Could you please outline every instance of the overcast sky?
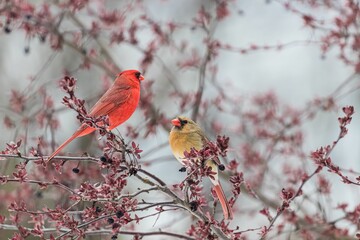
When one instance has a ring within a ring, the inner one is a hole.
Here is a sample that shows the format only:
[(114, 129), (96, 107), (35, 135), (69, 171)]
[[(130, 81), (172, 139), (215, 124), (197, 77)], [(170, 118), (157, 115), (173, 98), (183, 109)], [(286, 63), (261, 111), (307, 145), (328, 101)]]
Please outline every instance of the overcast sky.
[[(299, 108), (304, 108), (307, 102), (316, 96), (321, 97), (329, 95), (343, 81), (352, 74), (353, 69), (344, 65), (338, 58), (336, 50), (330, 52), (326, 57), (322, 58), (319, 45), (313, 44), (307, 44), (306, 41), (319, 41), (319, 36), (304, 26), (304, 22), (300, 17), (285, 10), (281, 4), (274, 2), (269, 4), (261, 0), (249, 0), (232, 2), (232, 10), (234, 14), (218, 25), (214, 36), (240, 48), (246, 48), (252, 44), (263, 45), (276, 45), (280, 43), (300, 42), (289, 46), (280, 51), (275, 50), (259, 51), (244, 55), (229, 52), (221, 51), (218, 59), (219, 69), (218, 77), (225, 83), (231, 82), (237, 86), (237, 90), (229, 90), (233, 95), (235, 91), (249, 97), (257, 93), (271, 90), (278, 94), (280, 100)], [(7, 105), (11, 88), (23, 90), (28, 83), (28, 77), (38, 73), (44, 65), (53, 56), (49, 48), (35, 40), (30, 43), (30, 54), (24, 54), (24, 47), (28, 44), (22, 33), (14, 32), (8, 35), (0, 32), (0, 85), (1, 89), (0, 100), (0, 110)], [(336, 139), (339, 113), (329, 113), (321, 114), (310, 123), (306, 125), (305, 148), (309, 152)], [(171, 19), (180, 22), (191, 22), (191, 17), (195, 15), (197, 8), (193, 6), (194, 1), (189, 0), (173, 1), (152, 1), (146, 5), (151, 17), (165, 22)], [(334, 162), (345, 168), (351, 168), (360, 172), (359, 155), (359, 116), (356, 112), (352, 123), (349, 128), (349, 134), (341, 142), (332, 155)], [(45, 87), (54, 94), (55, 105), (61, 106), (61, 98), (63, 94), (56, 86), (56, 80), (60, 78), (65, 67), (71, 69), (73, 54), (66, 52), (56, 55), (44, 72), (41, 72), (41, 83), (49, 82)], [(97, 69), (90, 71), (82, 71), (75, 74), (78, 79), (87, 79), (88, 81), (79, 83), (79, 94), (86, 99), (99, 92), (100, 84), (96, 79), (100, 78), (102, 73)], [(58, 139), (66, 139), (78, 126), (72, 117), (76, 116), (69, 109), (61, 112), (61, 131), (58, 135)], [(111, 53), (122, 68), (137, 68), (138, 60), (135, 55), (125, 56), (122, 48), (115, 48)], [(175, 171), (180, 167), (175, 163), (165, 163), (153, 171), (163, 175), (170, 182), (181, 179), (181, 176), (173, 175), (165, 176), (163, 169)], [(340, 105), (354, 105), (357, 112), (359, 97), (358, 91), (341, 100)], [(143, 143), (145, 147), (167, 142), (167, 133), (160, 131), (151, 143)], [(348, 188), (352, 190), (335, 196), (339, 201), (343, 199), (359, 198), (359, 190)], [(4, 149), (4, 144), (13, 138), (14, 132), (4, 131), (0, 137), (0, 149)], [(178, 81), (189, 81), (189, 77), (197, 75), (189, 73), (177, 73)], [(145, 77), (152, 78), (159, 74), (155, 69), (150, 69)], [(141, 113), (137, 112), (129, 123), (140, 122)], [(318, 17), (325, 18), (331, 16), (331, 12), (318, 12)], [(160, 154), (165, 156), (170, 154), (169, 149), (165, 148)], [(191, 40), (201, 44), (201, 39), (195, 37)], [(162, 89), (163, 85), (155, 83), (155, 89)], [(191, 38), (191, 33), (184, 33), (183, 37), (187, 37)], [(174, 103), (168, 102), (163, 105), (169, 107)], [(4, 111), (0, 111), (0, 119), (4, 117)], [(74, 145), (67, 148), (69, 152), (74, 149)], [(128, 53), (133, 53), (132, 49), (124, 49)], [(338, 184), (334, 181), (334, 188)]]

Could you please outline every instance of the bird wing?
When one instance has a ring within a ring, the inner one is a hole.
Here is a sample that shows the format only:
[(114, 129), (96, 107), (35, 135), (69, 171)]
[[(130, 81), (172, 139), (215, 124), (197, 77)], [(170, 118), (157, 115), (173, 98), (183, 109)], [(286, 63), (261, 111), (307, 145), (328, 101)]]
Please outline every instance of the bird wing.
[(113, 85), (98, 101), (92, 108), (90, 111), (89, 115), (95, 117), (97, 117), (107, 115), (117, 108), (125, 103), (131, 96), (130, 86), (123, 84), (116, 84), (118, 85)]

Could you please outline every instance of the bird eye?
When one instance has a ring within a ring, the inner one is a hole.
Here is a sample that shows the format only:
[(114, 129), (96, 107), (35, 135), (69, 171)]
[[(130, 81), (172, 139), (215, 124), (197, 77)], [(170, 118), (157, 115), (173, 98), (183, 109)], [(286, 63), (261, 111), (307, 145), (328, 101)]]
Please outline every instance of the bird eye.
[(182, 125), (187, 124), (189, 122), (186, 120), (181, 120)]
[(141, 75), (141, 73), (140, 72), (136, 72), (135, 75), (137, 79), (139, 79)]

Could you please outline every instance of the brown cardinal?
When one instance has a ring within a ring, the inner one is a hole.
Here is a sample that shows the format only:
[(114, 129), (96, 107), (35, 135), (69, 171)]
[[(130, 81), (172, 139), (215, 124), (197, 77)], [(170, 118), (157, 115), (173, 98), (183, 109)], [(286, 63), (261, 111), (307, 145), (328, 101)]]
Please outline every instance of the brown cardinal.
[[(113, 84), (91, 109), (89, 115), (92, 117), (98, 117), (107, 115), (109, 119), (109, 126), (108, 130), (115, 128), (130, 118), (130, 117), (134, 112), (138, 104), (140, 97), (140, 81), (144, 80), (144, 78), (138, 70), (127, 70), (120, 73), (115, 80)], [(51, 154), (47, 161), (48, 162), (55, 156), (68, 144), (73, 140), (78, 137), (84, 136), (91, 133), (96, 130), (96, 129), (85, 124), (82, 124), (77, 131)]]
[[(198, 150), (202, 149), (208, 140), (201, 128), (192, 120), (188, 118), (184, 117), (178, 117), (172, 120), (172, 124), (173, 126), (170, 132), (169, 139), (170, 146), (173, 154), (178, 161), (183, 164), (184, 156), (184, 152), (190, 152), (191, 148)], [(212, 159), (206, 160), (206, 165), (211, 167), (213, 172), (215, 172), (214, 179), (210, 178), (211, 181), (214, 185), (214, 189), (222, 207), (225, 219), (232, 219), (233, 215), (232, 211), (229, 205), (219, 181), (218, 176), (219, 163)]]

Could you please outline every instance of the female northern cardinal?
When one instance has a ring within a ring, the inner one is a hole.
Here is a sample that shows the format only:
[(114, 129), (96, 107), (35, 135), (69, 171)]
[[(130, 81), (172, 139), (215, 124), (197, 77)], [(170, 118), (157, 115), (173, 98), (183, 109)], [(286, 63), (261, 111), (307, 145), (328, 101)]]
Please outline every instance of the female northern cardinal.
[[(127, 70), (120, 73), (115, 80), (113, 84), (91, 109), (89, 115), (92, 117), (98, 117), (107, 115), (109, 118), (109, 130), (115, 128), (130, 118), (130, 117), (134, 112), (138, 104), (140, 97), (140, 81), (144, 80), (144, 78), (138, 70)], [(67, 140), (56, 149), (50, 156), (47, 161), (48, 162), (55, 156), (68, 144), (73, 140), (78, 137), (84, 136), (91, 133), (96, 130), (96, 129), (85, 124), (82, 124), (76, 132)]]
[[(184, 117), (179, 117), (172, 120), (173, 127), (170, 132), (169, 139), (170, 146), (173, 154), (178, 161), (183, 164), (184, 154), (185, 151), (190, 152), (191, 148), (198, 150), (202, 149), (208, 140), (205, 135), (201, 128), (192, 120), (188, 118)], [(219, 163), (213, 159), (209, 159), (206, 161), (206, 165), (211, 167), (216, 174), (214, 175), (214, 179), (210, 178), (211, 182), (215, 185), (214, 189), (218, 197), (222, 207), (225, 219), (232, 219), (233, 215), (232, 211), (229, 205), (219, 181), (218, 176)]]

